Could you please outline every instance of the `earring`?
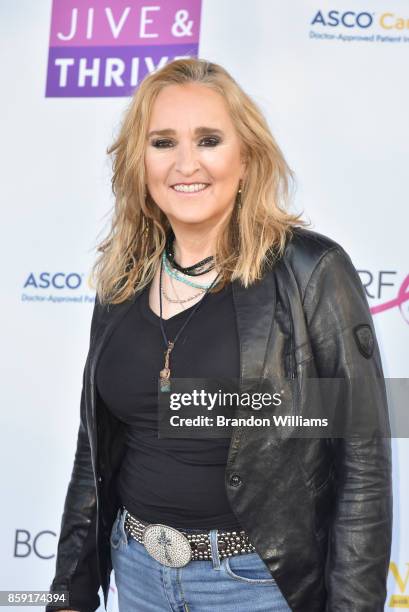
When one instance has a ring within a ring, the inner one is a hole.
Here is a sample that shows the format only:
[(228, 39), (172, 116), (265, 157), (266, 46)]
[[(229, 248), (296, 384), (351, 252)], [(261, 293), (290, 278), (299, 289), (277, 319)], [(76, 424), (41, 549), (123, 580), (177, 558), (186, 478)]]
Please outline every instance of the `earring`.
[(236, 198), (236, 203), (238, 207), (239, 210), (241, 210), (241, 205), (242, 201), (241, 197), (242, 191), (242, 183), (240, 180), (239, 187)]

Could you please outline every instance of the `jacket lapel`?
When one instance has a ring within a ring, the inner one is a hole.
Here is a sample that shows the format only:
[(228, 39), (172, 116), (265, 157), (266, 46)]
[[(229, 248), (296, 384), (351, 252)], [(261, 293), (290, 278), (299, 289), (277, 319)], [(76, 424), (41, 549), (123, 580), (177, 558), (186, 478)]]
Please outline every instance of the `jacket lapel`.
[(273, 273), (267, 272), (260, 281), (246, 288), (237, 281), (232, 282), (232, 287), (240, 348), (240, 379), (242, 383), (247, 379), (258, 379), (262, 377), (264, 370), (266, 352), (274, 317), (276, 294)]
[[(240, 350), (240, 392), (254, 390), (254, 380), (261, 381), (265, 370), (265, 358), (271, 332), (273, 327), (276, 299), (276, 293), (274, 275), (270, 270), (263, 275), (262, 279), (246, 288), (238, 281), (233, 281), (232, 288)], [(232, 463), (239, 447), (243, 428), (239, 427), (233, 427), (228, 462), (228, 466)]]

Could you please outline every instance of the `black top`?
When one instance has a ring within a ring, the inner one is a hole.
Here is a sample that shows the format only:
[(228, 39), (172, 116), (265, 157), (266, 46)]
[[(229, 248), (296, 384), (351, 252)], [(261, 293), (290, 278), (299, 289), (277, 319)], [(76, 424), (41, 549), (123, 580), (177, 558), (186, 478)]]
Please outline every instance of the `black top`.
[[(100, 396), (114, 415), (127, 424), (125, 440), (126, 448), (117, 483), (119, 498), (128, 510), (138, 518), (151, 522), (161, 522), (175, 527), (233, 529), (242, 529), (232, 511), (226, 495), (224, 480), (230, 438), (214, 439), (159, 439), (157, 432), (157, 395), (159, 371), (163, 368), (165, 347), (158, 316), (149, 307), (149, 287), (146, 287), (113, 332), (100, 358), (96, 374), (96, 383)], [(173, 378), (239, 378), (239, 347), (231, 285), (214, 294), (208, 293), (179, 337), (171, 354), (171, 372)], [(194, 305), (164, 321), (165, 331), (169, 340), (173, 340)]]

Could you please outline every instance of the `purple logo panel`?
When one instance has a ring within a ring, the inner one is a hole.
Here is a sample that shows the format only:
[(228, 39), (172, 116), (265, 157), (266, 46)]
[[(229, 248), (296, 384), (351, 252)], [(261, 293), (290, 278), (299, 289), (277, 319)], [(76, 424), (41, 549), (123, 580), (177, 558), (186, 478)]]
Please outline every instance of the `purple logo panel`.
[(47, 82), (46, 97), (111, 97), (130, 96), (141, 81), (148, 74), (160, 68), (170, 61), (178, 58), (197, 56), (198, 45), (166, 45), (150, 47), (114, 47), (51, 48), (49, 53), (48, 76)]
[(158, 0), (150, 4), (140, 0), (53, 0), (46, 91), (46, 97), (100, 97), (129, 96), (146, 75), (155, 71), (174, 59), (182, 57), (197, 57), (199, 44), (201, 0)]

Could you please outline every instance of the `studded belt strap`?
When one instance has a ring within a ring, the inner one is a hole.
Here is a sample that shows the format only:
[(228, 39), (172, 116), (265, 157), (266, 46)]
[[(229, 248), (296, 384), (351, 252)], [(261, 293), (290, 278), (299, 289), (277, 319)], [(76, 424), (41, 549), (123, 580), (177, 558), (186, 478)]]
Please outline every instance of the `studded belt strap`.
[[(170, 535), (174, 532), (178, 533), (184, 536), (190, 546), (190, 558), (187, 560), (209, 560), (212, 558), (209, 532), (205, 531), (196, 533), (191, 533), (169, 527), (164, 525), (148, 523), (135, 517), (124, 508), (126, 515), (124, 525), (125, 531), (137, 541), (145, 546), (150, 553), (153, 553), (149, 548), (149, 539), (147, 535), (149, 531), (155, 533), (155, 528), (159, 535), (158, 542), (162, 536), (162, 542), (166, 542), (166, 537), (164, 534), (160, 535), (160, 529), (162, 526), (162, 531), (169, 530)], [(250, 542), (248, 536), (244, 530), (242, 531), (217, 531), (217, 545), (220, 558), (230, 557), (242, 554), (250, 553), (255, 551), (254, 547)], [(165, 551), (165, 557), (160, 559), (163, 564), (178, 567), (170, 559), (166, 560), (166, 549)], [(155, 554), (151, 556), (157, 558)], [(181, 566), (186, 563), (181, 562)]]

